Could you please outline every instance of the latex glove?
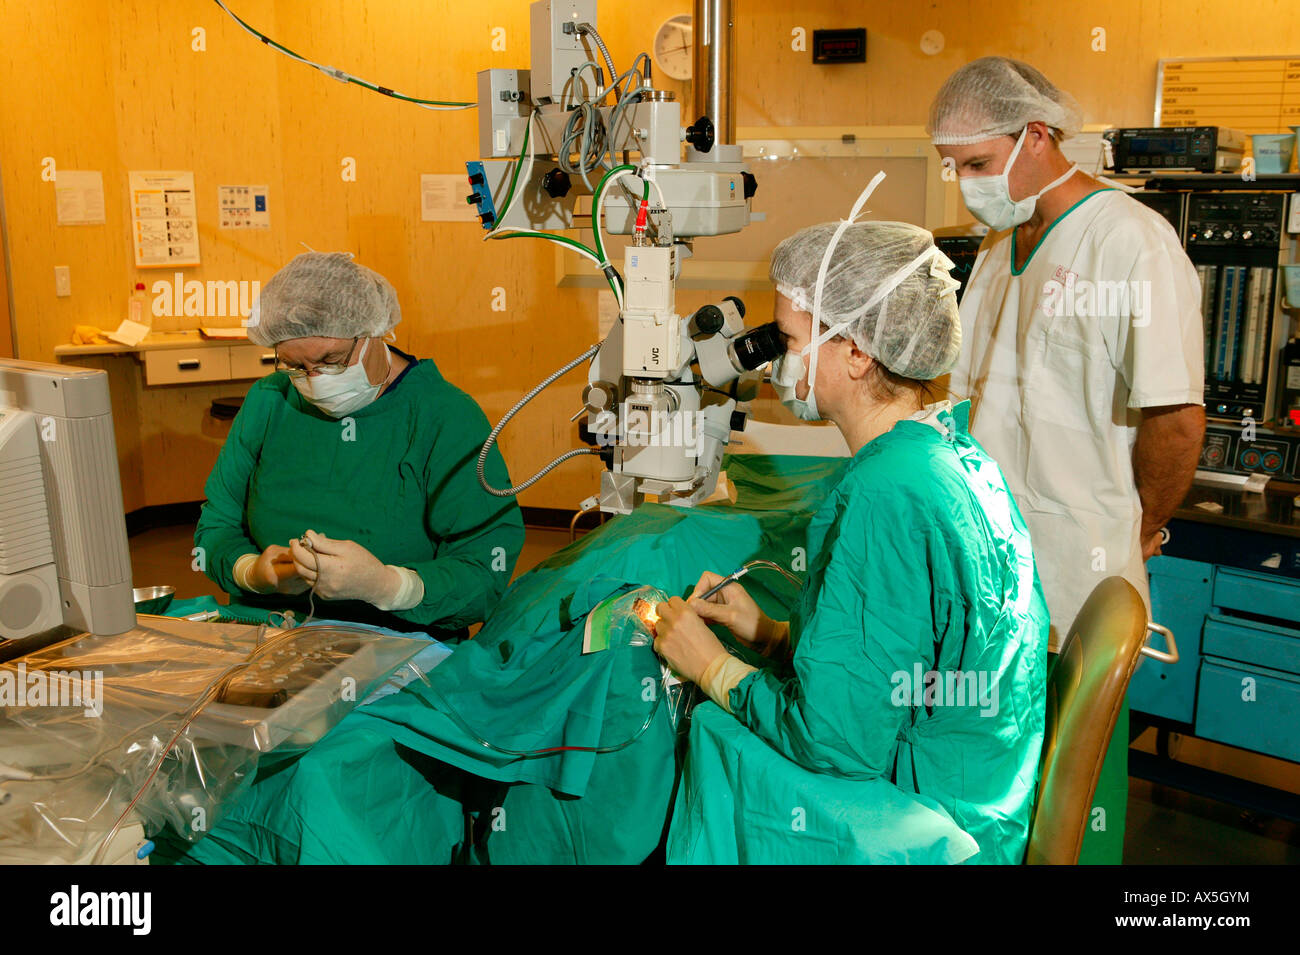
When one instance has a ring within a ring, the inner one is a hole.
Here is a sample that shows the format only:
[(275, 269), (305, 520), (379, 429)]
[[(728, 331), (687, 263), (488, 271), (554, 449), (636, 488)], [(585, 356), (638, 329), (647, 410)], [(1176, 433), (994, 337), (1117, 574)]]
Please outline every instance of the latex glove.
[(763, 614), (757, 604), (739, 582), (732, 582), (705, 601), (697, 597), (722, 581), (725, 577), (704, 571), (691, 596), (688, 606), (705, 620), (723, 624), (740, 641), (765, 656), (771, 656), (784, 642), (788, 629), (786, 624), (775, 621)]
[(248, 570), (248, 582), (254, 591), (260, 593), (301, 594), (309, 588), (309, 583), (301, 577), (297, 570), (289, 548), (278, 545), (271, 545), (264, 550)]
[(99, 328), (87, 325), (75, 325), (72, 337), (72, 343), (76, 345), (86, 345), (107, 344), (108, 342)]
[(290, 548), (297, 571), (309, 585), (314, 585), (316, 595), (326, 599), (353, 599), (375, 604), (389, 604), (402, 586), (402, 578), (396, 568), (384, 564), (364, 547), (353, 541), (332, 539), (308, 529), (304, 536), (312, 546), (307, 548), (298, 540), (291, 541)]
[(755, 668), (728, 654), (721, 654), (705, 670), (697, 684), (712, 700), (724, 709), (731, 713), (730, 692), (750, 674), (756, 672)]
[(655, 625), (654, 649), (665, 661), (674, 673), (683, 680), (698, 683), (705, 670), (721, 654), (726, 655), (726, 649), (695, 611), (681, 597), (672, 597), (668, 602), (658, 604), (655, 609), (658, 619)]

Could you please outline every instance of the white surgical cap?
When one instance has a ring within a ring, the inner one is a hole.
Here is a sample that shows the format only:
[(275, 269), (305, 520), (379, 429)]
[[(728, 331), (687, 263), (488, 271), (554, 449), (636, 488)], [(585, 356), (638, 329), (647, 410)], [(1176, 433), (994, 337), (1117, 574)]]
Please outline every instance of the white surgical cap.
[(400, 311), (394, 287), (379, 274), (352, 261), (350, 253), (301, 253), (273, 276), (261, 291), (248, 319), (249, 340), (266, 347), (291, 339), (311, 337), (341, 338), (382, 337), (400, 321)]
[[(929, 380), (950, 371), (959, 356), (961, 338), (951, 261), (935, 248), (930, 232), (909, 223), (865, 221), (849, 224), (835, 246), (827, 267), (820, 303), (820, 322), (826, 328), (848, 321), (846, 332), (860, 349), (894, 373), (911, 379)], [(840, 223), (825, 223), (806, 228), (780, 243), (773, 254), (769, 273), (779, 292), (787, 297), (797, 310), (813, 312), (819, 267)], [(910, 269), (893, 290), (859, 316), (879, 288), (906, 269)]]
[(927, 130), (934, 145), (967, 145), (1009, 134), (1017, 135), (1031, 122), (1041, 122), (1061, 132), (1061, 138), (1067, 138), (1081, 130), (1082, 112), (1075, 98), (1056, 87), (1031, 65), (1008, 58), (991, 56), (974, 60), (959, 69), (949, 77), (933, 101)]

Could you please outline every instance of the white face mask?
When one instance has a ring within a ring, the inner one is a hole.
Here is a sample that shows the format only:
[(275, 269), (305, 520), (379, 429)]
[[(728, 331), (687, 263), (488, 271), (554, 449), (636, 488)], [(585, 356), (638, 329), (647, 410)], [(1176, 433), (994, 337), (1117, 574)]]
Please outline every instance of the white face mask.
[[(323, 374), (290, 378), (293, 384), (304, 399), (332, 417), (339, 418), (365, 407), (375, 400), (383, 386), (382, 379), (380, 384), (371, 384), (363, 363), (371, 339), (367, 338), (357, 362), (336, 375)], [(387, 347), (383, 345), (385, 358), (385, 380), (391, 363)]]
[(1080, 168), (1074, 163), (1066, 173), (1046, 186), (1036, 194), (1016, 201), (1010, 197), (1008, 176), (1012, 166), (1019, 154), (1027, 134), (1027, 127), (1022, 132), (1006, 163), (1003, 172), (989, 176), (967, 176), (959, 178), (959, 185), (965, 204), (973, 216), (995, 231), (1005, 231), (1029, 220), (1035, 212), (1037, 199), (1069, 179)]
[(786, 352), (773, 361), (771, 377), (771, 382), (781, 402), (787, 407), (801, 420), (812, 421), (820, 420), (820, 415), (816, 406), (815, 396), (810, 386), (807, 399), (797, 398), (796, 386), (803, 379), (805, 372), (803, 353)]

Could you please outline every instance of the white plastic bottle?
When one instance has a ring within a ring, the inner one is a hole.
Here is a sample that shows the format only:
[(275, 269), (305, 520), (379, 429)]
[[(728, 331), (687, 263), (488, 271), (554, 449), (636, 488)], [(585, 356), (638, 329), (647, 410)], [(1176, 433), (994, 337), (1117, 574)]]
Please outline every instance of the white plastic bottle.
[(151, 316), (147, 304), (147, 299), (144, 282), (136, 282), (129, 301), (128, 320), (151, 328)]

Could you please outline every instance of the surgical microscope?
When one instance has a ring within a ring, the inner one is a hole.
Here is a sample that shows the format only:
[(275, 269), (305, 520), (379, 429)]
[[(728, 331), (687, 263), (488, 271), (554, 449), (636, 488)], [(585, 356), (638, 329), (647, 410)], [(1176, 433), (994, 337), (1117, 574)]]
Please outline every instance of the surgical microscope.
[[(531, 390), (498, 424), (482, 448), (478, 464), (479, 483), (496, 496), (515, 495), (572, 456), (598, 454), (604, 465), (599, 492), (582, 506), (614, 514), (629, 513), (648, 497), (676, 506), (695, 506), (715, 492), (721, 461), (733, 430), (743, 430), (745, 414), (738, 406), (756, 397), (764, 366), (784, 350), (774, 324), (746, 330), (742, 300), (732, 296), (687, 315), (677, 313), (676, 286), (696, 238), (738, 232), (751, 221), (750, 200), (757, 187), (737, 145), (725, 144), (709, 115), (683, 126), (682, 107), (670, 92), (653, 88), (649, 56), (643, 53), (620, 75), (596, 27), (596, 0), (540, 0), (531, 5), (531, 69), (490, 69), (478, 73), (478, 111), (481, 159), (466, 163), (473, 203), (488, 238), (534, 238), (552, 241), (587, 258), (607, 279), (620, 311), (606, 338)], [(567, 451), (529, 479), (510, 489), (491, 487), (483, 472), (488, 453), (504, 425), (542, 389), (581, 363), (589, 361), (578, 435), (590, 446)], [(578, 228), (577, 199), (589, 195), (593, 246), (555, 232)], [(618, 270), (606, 256), (604, 233), (631, 236)]]

